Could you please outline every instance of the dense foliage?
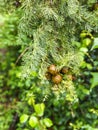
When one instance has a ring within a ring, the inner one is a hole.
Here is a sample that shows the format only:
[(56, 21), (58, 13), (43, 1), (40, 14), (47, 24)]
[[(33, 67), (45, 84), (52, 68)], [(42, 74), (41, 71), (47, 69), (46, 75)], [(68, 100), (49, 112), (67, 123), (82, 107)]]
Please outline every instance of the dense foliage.
[(97, 130), (98, 128), (98, 83), (98, 15), (98, 2), (95, 0), (90, 1), (90, 0), (85, 1), (85, 0), (27, 0), (1, 0), (0, 11), (0, 79), (0, 130), (33, 130), (31, 129), (38, 130)]

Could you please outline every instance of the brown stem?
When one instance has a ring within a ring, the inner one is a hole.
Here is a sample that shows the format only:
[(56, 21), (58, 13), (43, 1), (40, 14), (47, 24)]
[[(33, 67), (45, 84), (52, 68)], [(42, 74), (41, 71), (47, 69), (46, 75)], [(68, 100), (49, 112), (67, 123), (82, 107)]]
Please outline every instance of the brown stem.
[(29, 48), (28, 46), (19, 56), (16, 61), (15, 64), (19, 63), (18, 62), (24, 54)]

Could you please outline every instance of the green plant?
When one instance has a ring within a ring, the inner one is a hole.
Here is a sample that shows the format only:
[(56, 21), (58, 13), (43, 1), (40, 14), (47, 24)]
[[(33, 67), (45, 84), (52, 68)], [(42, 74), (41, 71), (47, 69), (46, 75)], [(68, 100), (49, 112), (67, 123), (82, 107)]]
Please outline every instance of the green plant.
[(32, 106), (34, 110), (33, 114), (30, 115), (24, 114), (21, 115), (20, 120), (21, 123), (26, 123), (28, 120), (29, 125), (33, 128), (37, 129), (38, 130), (43, 130), (41, 129), (46, 130), (47, 130), (47, 128), (51, 127), (53, 125), (52, 121), (48, 118), (47, 117), (45, 118), (43, 117), (44, 115), (45, 104), (43, 103), (35, 104), (35, 101), (33, 97), (30, 97), (28, 100), (29, 105), (31, 105)]
[[(98, 129), (98, 103), (97, 105), (98, 99), (98, 80), (97, 82), (98, 76), (98, 31), (98, 11), (95, 7), (97, 4), (96, 0), (80, 0), (82, 1), (74, 0), (35, 0), (1, 0), (0, 9), (0, 77), (0, 130), (23, 130), (41, 129), (62, 130), (82, 130)], [(49, 72), (47, 67), (52, 66), (50, 65), (55, 65), (56, 69), (54, 69), (55, 74), (60, 74), (62, 78), (58, 84), (51, 82), (53, 78), (54, 74)], [(62, 72), (62, 67), (70, 68), (63, 73)], [(37, 104), (35, 103), (35, 99), (31, 96), (35, 96)], [(20, 120), (25, 123), (20, 123), (19, 118), (21, 116)], [(50, 126), (51, 123), (51, 128), (46, 126)], [(76, 80), (73, 80), (75, 76)]]

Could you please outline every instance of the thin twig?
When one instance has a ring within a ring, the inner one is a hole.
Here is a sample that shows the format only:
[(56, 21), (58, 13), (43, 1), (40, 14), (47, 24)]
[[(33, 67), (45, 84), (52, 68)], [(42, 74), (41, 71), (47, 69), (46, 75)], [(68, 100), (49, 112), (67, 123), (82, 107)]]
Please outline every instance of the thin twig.
[(15, 63), (16, 65), (18, 62), (24, 54), (29, 48), (28, 46), (26, 49), (25, 47), (25, 50), (20, 54)]
[(88, 54), (90, 53), (86, 53), (85, 53), (87, 57), (88, 55), (88, 57), (92, 63), (94, 62), (90, 55)]

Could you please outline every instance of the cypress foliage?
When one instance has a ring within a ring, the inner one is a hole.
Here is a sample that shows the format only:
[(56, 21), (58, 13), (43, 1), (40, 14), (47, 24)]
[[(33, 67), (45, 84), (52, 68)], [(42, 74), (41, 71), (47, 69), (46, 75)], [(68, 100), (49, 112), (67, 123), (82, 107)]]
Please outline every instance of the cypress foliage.
[[(76, 0), (22, 0), (18, 2), (22, 3), (21, 4), (22, 15), (19, 23), (18, 40), (17, 39), (18, 44), (22, 45), (26, 50), (23, 55), (23, 65), (22, 63), (23, 74), (22, 76), (27, 78), (32, 77), (32, 73), (34, 72), (38, 73), (38, 77), (40, 80), (44, 85), (48, 84), (48, 88), (47, 89), (55, 91), (56, 89), (56, 94), (58, 95), (61, 93), (65, 93), (66, 91), (72, 96), (71, 100), (75, 96), (76, 98), (75, 92), (75, 88), (74, 88), (72, 80), (69, 80), (69, 78), (65, 76), (62, 81), (59, 85), (55, 85), (49, 81), (48, 83), (46, 76), (45, 78), (45, 74), (47, 71), (47, 67), (52, 64), (56, 65), (58, 72), (64, 66), (66, 66), (71, 69), (71, 73), (74, 74), (79, 74), (79, 68), (83, 59), (82, 53), (79, 52), (79, 47), (75, 46), (74, 44), (79, 42), (81, 40), (80, 39), (79, 35), (82, 30), (85, 30), (89, 32), (96, 31), (98, 26), (98, 11), (96, 10), (91, 11), (91, 8), (96, 1), (93, 0), (92, 2), (88, 0), (86, 2), (83, 0), (80, 1)], [(13, 1), (7, 2), (9, 1), (5, 1), (12, 5), (13, 5)], [(25, 36), (28, 40), (24, 40)]]

